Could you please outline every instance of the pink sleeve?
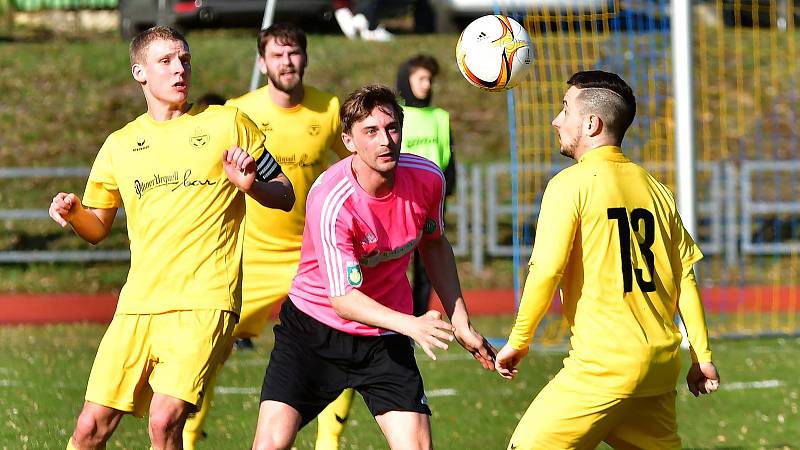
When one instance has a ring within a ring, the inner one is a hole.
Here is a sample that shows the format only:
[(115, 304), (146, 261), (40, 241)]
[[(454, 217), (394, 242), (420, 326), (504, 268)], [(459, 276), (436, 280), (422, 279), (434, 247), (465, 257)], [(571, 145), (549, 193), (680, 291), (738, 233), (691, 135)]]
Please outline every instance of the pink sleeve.
[(308, 210), (306, 218), (310, 231), (322, 279), (327, 285), (328, 297), (334, 297), (343, 296), (353, 289), (361, 286), (362, 282), (361, 268), (355, 255), (350, 224), (353, 220), (347, 220), (350, 216), (343, 207), (350, 193), (345, 190), (336, 195), (334, 191), (314, 202), (315, 211)]
[(437, 176), (432, 176), (432, 187), (429, 196), (431, 197), (430, 204), (426, 217), (425, 224), (423, 230), (423, 237), (427, 239), (437, 238), (442, 235), (444, 231), (443, 212), (445, 193), (445, 186), (443, 174), (437, 170)]

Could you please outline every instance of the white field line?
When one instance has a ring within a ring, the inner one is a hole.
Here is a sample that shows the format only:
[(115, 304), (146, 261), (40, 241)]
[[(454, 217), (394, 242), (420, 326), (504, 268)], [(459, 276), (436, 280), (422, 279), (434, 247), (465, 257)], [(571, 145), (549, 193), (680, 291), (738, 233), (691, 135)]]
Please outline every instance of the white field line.
[(427, 397), (442, 397), (453, 396), (457, 395), (456, 389), (448, 388), (441, 389), (435, 389), (428, 391), (425, 393)]
[[(240, 387), (218, 386), (215, 389), (215, 393), (219, 395), (252, 395), (260, 393), (260, 388), (252, 387)], [(450, 388), (445, 388), (443, 389), (436, 389), (425, 392), (427, 397), (440, 397), (453, 396), (457, 395), (457, 390)]]
[(258, 394), (262, 391), (260, 388), (252, 387), (235, 387), (217, 386), (215, 389), (215, 393), (219, 395), (251, 395)]
[(721, 383), (720, 388), (723, 390), (737, 390), (760, 389), (776, 388), (785, 385), (784, 381), (777, 380), (771, 379), (773, 380), (761, 380), (757, 381), (745, 382)]

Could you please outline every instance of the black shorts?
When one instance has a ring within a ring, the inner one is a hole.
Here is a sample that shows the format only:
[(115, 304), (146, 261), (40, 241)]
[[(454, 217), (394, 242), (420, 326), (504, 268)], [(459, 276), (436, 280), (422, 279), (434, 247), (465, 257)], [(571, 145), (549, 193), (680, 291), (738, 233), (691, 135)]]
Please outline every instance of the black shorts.
[(370, 412), (375, 416), (391, 411), (410, 411), (430, 415), (420, 373), (416, 363), (412, 341), (406, 336), (397, 334), (381, 336), (355, 336), (332, 328), (303, 313), (290, 300), (283, 303), (280, 313), (280, 323), (274, 327), (275, 343), (264, 378), (260, 401), (271, 400), (288, 404), (300, 412), (303, 426), (312, 420), (346, 388), (353, 388), (361, 394)]

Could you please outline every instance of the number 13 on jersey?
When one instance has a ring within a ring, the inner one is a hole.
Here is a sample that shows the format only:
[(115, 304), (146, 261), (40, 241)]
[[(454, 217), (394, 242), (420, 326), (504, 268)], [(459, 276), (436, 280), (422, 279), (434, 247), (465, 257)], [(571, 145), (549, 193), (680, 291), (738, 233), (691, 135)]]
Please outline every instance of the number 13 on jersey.
[[(632, 210), (629, 219), (626, 208), (608, 208), (607, 213), (608, 219), (618, 221), (619, 238), (621, 262), (621, 268), (625, 293), (633, 291), (633, 274), (635, 273), (637, 283), (642, 292), (654, 292), (656, 287), (653, 277), (655, 266), (654, 256), (651, 247), (655, 239), (655, 219), (651, 212), (642, 208)], [(631, 228), (634, 233), (638, 233), (641, 225), (644, 225), (643, 236), (643, 241), (637, 243), (645, 262), (650, 280), (644, 280), (643, 270), (639, 268), (634, 269), (631, 257)]]

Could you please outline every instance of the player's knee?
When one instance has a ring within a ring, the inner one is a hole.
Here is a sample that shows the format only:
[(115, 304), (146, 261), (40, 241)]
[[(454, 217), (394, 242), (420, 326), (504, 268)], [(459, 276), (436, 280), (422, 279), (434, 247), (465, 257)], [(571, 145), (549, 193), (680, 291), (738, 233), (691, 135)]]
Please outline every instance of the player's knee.
[(110, 425), (105, 424), (90, 413), (86, 412), (82, 412), (78, 418), (73, 438), (78, 447), (98, 447), (105, 443), (110, 435), (112, 430)]
[(256, 436), (253, 445), (253, 450), (288, 450), (292, 448), (292, 443), (291, 438), (285, 438), (281, 436), (272, 435), (268, 436), (262, 436)]
[(155, 412), (151, 411), (149, 421), (149, 431), (153, 442), (165, 442), (177, 434), (182, 434), (183, 426), (185, 422), (185, 418), (178, 414), (168, 411), (163, 411)]

